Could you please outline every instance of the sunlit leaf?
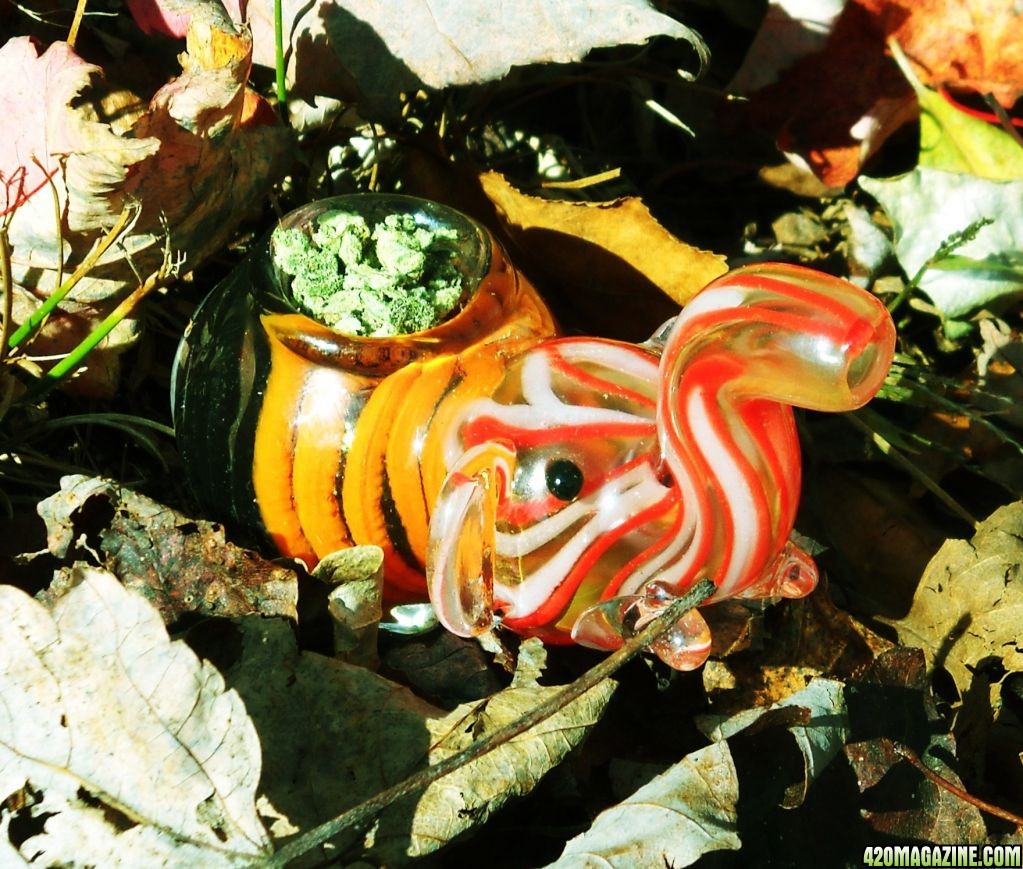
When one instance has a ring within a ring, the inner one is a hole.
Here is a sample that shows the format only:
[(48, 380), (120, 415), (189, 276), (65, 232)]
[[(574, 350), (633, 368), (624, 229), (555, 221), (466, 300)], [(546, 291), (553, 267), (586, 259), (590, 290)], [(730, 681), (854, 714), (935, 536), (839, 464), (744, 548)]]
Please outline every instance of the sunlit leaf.
[(17, 589), (0, 585), (0, 686), (5, 714), (0, 719), (0, 792), (11, 796), (24, 789), (23, 807), (0, 806), (0, 828), (9, 841), (13, 819), (42, 825), (38, 832), (10, 846), (35, 865), (223, 867), (255, 865), (269, 853), (269, 840), (256, 813), (255, 791), (260, 771), (260, 742), (236, 692), (226, 691), (220, 674), (180, 642), (171, 642), (155, 609), (104, 571), (82, 570), (75, 576), (79, 583), (49, 610)]
[[(522, 193), (514, 188), (498, 173), (488, 172), (481, 179), (484, 191), (494, 204), (518, 244), (538, 259), (542, 258), (568, 282), (588, 289), (590, 297), (578, 301), (598, 307), (608, 304), (605, 294), (617, 291), (615, 315), (622, 316), (621, 305), (633, 290), (640, 289), (642, 278), (654, 285), (678, 305), (683, 305), (707, 284), (728, 269), (723, 256), (690, 246), (674, 236), (658, 223), (641, 199), (628, 198), (604, 202), (572, 202), (547, 199)], [(619, 268), (629, 267), (635, 276), (632, 287), (610, 268), (608, 260), (616, 260)]]
[(727, 742), (722, 741), (692, 753), (641, 788), (621, 803), (606, 810), (597, 817), (589, 830), (568, 842), (562, 855), (548, 869), (571, 869), (596, 866), (690, 866), (706, 853), (722, 850), (739, 850), (737, 806), (740, 785)]
[(787, 726), (804, 758), (804, 779), (802, 791), (794, 804), (801, 803), (807, 788), (840, 752), (851, 732), (843, 692), (843, 682), (819, 678), (813, 680), (808, 686), (767, 708), (753, 708), (731, 716), (701, 715), (697, 724), (708, 737), (718, 741), (725, 740), (749, 727), (774, 711), (790, 708), (807, 710), (808, 714), (805, 721)]
[[(496, 0), (419, 0), (398, 4), (382, 0), (282, 0), (285, 32), (290, 38), (289, 73), (296, 92), (306, 95), (358, 96), (363, 112), (390, 113), (397, 109), (399, 93), (492, 81), (506, 74), (513, 67), (539, 63), (566, 63), (580, 60), (594, 48), (641, 43), (660, 35), (687, 40), (702, 57), (705, 51), (701, 40), (688, 28), (643, 0)], [(245, 19), (253, 30), (255, 62), (274, 67), (273, 0), (229, 0), (225, 4), (236, 20)]]
[(996, 660), (1007, 671), (1023, 671), (1023, 638), (1019, 629), (1023, 620), (1023, 501), (999, 509), (980, 525), (972, 540), (949, 539), (930, 563), (920, 582), (909, 614), (894, 622), (902, 643), (923, 648), (930, 666), (941, 666), (951, 674), (962, 696), (968, 692), (976, 670), (983, 662)]
[[(1023, 294), (1023, 270), (1014, 269), (1015, 259), (1023, 246), (1023, 181), (998, 181), (928, 168), (919, 168), (893, 179), (860, 178), (859, 184), (880, 202), (894, 223), (896, 254), (910, 279), (922, 271), (919, 286), (948, 318), (961, 317), (982, 306), (1008, 303)], [(975, 237), (955, 249), (955, 256), (968, 258), (970, 266), (955, 270), (935, 266), (932, 261), (948, 237), (982, 221), (992, 221), (977, 230)]]

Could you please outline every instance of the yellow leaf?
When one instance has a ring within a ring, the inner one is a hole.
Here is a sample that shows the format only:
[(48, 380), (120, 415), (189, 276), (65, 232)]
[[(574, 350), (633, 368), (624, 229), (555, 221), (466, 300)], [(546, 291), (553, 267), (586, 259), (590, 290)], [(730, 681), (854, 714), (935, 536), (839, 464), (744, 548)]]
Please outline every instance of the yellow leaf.
[[(683, 305), (708, 283), (728, 269), (723, 256), (696, 248), (678, 239), (657, 222), (640, 198), (625, 198), (595, 203), (550, 200), (524, 194), (514, 189), (500, 173), (490, 172), (481, 175), (481, 185), (520, 248), (532, 254), (543, 253), (547, 265), (567, 282), (588, 287), (597, 292), (617, 282), (617, 290), (624, 292), (631, 288), (619, 284), (631, 271), (652, 284), (679, 305)], [(619, 269), (608, 270), (608, 256), (619, 261)]]

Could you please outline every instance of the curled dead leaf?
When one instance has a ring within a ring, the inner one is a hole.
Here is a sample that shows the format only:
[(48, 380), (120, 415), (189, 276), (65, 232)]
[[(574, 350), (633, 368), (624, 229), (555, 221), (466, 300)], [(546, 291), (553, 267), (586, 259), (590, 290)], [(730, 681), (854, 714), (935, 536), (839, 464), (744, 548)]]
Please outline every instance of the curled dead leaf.
[(545, 295), (573, 309), (572, 321), (616, 337), (641, 341), (713, 279), (727, 271), (725, 257), (687, 245), (659, 224), (642, 201), (634, 197), (604, 202), (574, 202), (546, 199), (519, 192), (500, 173), (486, 172), (480, 178), (485, 193), (493, 203), (512, 243), (516, 262), (548, 291)]
[[(30, 38), (12, 38), (0, 50), (0, 73), (9, 84), (0, 97), (0, 108), (12, 133), (0, 143), (3, 212), (10, 215), (11, 266), (15, 284), (14, 321), (23, 322), (85, 258), (127, 207), (139, 210), (130, 226), (61, 304), (30, 347), (33, 355), (62, 355), (75, 346), (134, 288), (163, 264), (166, 249), (185, 258), (189, 270), (221, 246), (285, 165), (290, 138), (259, 98), (246, 88), (252, 43), (246, 31), (236, 31), (219, 4), (195, 0), (187, 5), (187, 52), (182, 57), (182, 73), (159, 89), (146, 106), (134, 109), (115, 124), (106, 121), (101, 69), (80, 59), (67, 44), (56, 42), (42, 52)], [(129, 316), (88, 358), (86, 367), (74, 381), (77, 391), (108, 396), (116, 387), (119, 370), (118, 355), (137, 338), (138, 323)], [(56, 212), (51, 187), (59, 202)]]

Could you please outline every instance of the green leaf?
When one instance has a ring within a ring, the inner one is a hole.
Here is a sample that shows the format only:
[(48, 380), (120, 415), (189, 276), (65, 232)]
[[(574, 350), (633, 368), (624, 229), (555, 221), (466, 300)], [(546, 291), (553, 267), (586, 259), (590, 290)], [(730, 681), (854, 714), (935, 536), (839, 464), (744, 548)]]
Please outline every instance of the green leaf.
[(1023, 178), (1023, 149), (1015, 139), (1003, 130), (981, 119), (975, 118), (955, 108), (938, 93), (926, 87), (917, 79), (898, 45), (894, 42), (891, 47), (893, 56), (917, 95), (921, 110), (919, 166), (968, 174), (994, 180), (1011, 180)]
[[(1023, 270), (1011, 267), (1023, 246), (1023, 181), (996, 181), (959, 173), (923, 167), (892, 179), (861, 178), (859, 184), (882, 205), (894, 224), (896, 256), (909, 278), (919, 275), (918, 285), (945, 317), (960, 318), (981, 307), (1007, 302), (1023, 294)], [(975, 232), (954, 249), (953, 265), (971, 261), (971, 268), (944, 267), (953, 253), (947, 241), (985, 220), (991, 222), (975, 228)]]

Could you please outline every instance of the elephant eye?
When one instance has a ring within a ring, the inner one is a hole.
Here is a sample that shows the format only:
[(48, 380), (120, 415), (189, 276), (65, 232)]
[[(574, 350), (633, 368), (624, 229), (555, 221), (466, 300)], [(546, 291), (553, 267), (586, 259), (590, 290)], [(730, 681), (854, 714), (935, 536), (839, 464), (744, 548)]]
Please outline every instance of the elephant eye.
[(571, 501), (577, 497), (583, 487), (583, 474), (579, 467), (568, 459), (558, 459), (549, 463), (546, 468), (545, 478), (548, 491), (558, 499), (567, 502)]

